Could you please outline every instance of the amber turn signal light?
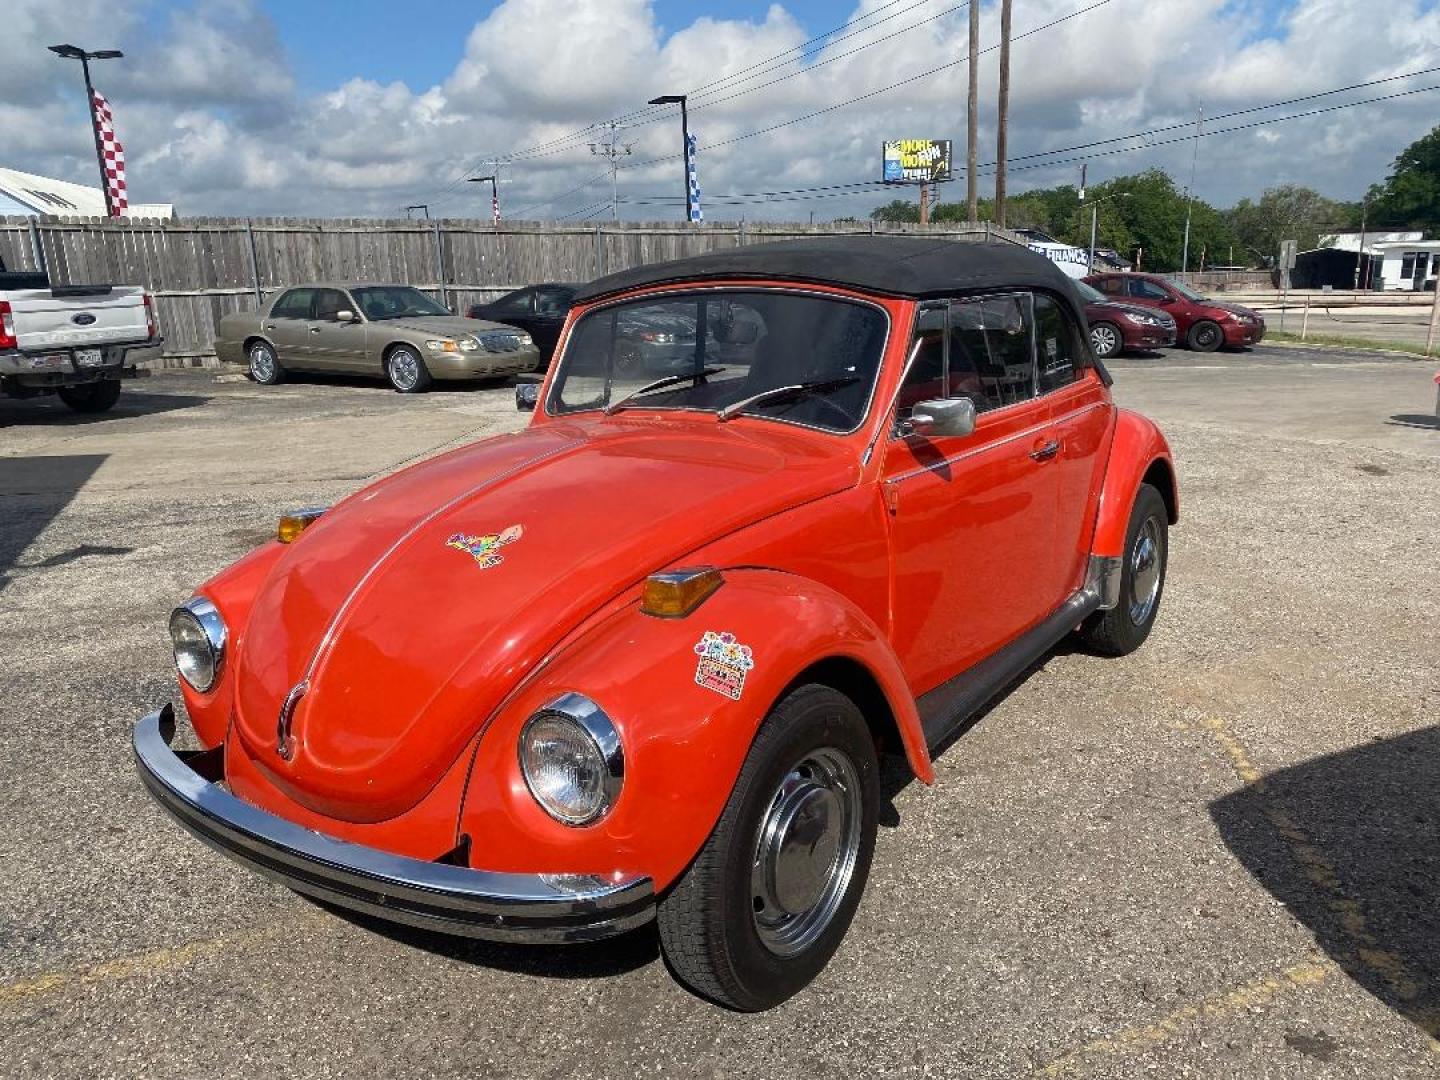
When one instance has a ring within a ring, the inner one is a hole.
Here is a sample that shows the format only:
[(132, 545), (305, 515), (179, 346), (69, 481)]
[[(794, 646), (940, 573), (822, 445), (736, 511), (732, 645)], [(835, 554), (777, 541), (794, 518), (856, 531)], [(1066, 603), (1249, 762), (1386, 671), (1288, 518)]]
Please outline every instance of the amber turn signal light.
[(282, 516), (278, 522), (276, 538), (280, 543), (289, 544), (299, 537), (301, 533), (327, 511), (327, 507), (312, 507), (298, 510)]
[(664, 618), (676, 618), (688, 615), (723, 584), (723, 577), (718, 569), (711, 567), (694, 568), (655, 574), (646, 579), (641, 604), (641, 613)]

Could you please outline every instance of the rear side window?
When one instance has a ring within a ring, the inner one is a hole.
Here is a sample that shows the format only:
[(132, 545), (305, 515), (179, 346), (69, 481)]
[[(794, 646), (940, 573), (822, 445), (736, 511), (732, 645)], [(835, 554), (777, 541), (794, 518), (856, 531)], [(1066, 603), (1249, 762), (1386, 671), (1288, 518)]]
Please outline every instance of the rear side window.
[(1079, 336), (1071, 319), (1060, 303), (1048, 294), (1036, 293), (1034, 299), (1039, 393), (1045, 394), (1071, 384), (1078, 378), (1083, 362)]
[(1124, 279), (1116, 277), (1106, 277), (1101, 279), (1096, 283), (1096, 287), (1105, 294), (1112, 295), (1123, 295), (1126, 291)]
[(274, 318), (310, 319), (315, 289), (291, 289), (278, 299), (269, 314)]
[(515, 292), (496, 300), (491, 308), (491, 313), (498, 316), (520, 316), (532, 314), (534, 309), (534, 291), (528, 289)]

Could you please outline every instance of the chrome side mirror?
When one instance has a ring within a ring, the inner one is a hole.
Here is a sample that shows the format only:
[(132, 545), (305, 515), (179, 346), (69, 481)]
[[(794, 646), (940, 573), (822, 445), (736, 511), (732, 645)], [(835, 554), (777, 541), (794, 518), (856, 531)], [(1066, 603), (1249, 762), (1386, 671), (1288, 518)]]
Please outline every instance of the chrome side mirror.
[(518, 381), (515, 387), (515, 395), (516, 407), (518, 411), (534, 411), (538, 403), (541, 384), (538, 379), (534, 381)]
[(334, 317), (335, 321), (342, 323), (358, 322), (360, 317), (354, 312), (347, 309), (343, 309), (335, 312)]
[(931, 437), (962, 437), (970, 435), (975, 429), (977, 412), (973, 401), (969, 396), (925, 401), (914, 406), (911, 415), (902, 430), (902, 434), (919, 434)]

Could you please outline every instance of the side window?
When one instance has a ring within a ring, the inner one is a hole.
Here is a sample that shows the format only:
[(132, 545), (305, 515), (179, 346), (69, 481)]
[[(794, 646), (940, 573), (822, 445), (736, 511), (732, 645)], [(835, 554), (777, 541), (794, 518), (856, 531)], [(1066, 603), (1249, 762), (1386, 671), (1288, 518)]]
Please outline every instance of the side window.
[(946, 369), (945, 358), (948, 303), (923, 306), (916, 321), (910, 366), (897, 398), (897, 420), (907, 419), (917, 403), (947, 396), (945, 377)]
[(536, 291), (536, 310), (539, 315), (551, 315), (564, 314), (569, 307), (574, 294), (570, 290), (554, 288), (544, 288)]
[(1100, 290), (1108, 295), (1123, 295), (1125, 292), (1125, 283), (1124, 279), (1112, 276), (1101, 279), (1097, 286)]
[(497, 300), (491, 312), (497, 316), (520, 316), (532, 314), (534, 310), (534, 290), (526, 289), (514, 293)]
[(951, 359), (952, 383), (958, 393), (966, 393), (975, 398), (977, 411), (1004, 407), (1034, 397), (1035, 368), (1033, 303), (1029, 294), (1008, 294), (953, 302), (951, 310)]
[(1037, 341), (1038, 381), (1040, 394), (1045, 394), (1072, 384), (1079, 376), (1083, 362), (1079, 336), (1069, 315), (1057, 300), (1048, 294), (1038, 293), (1034, 297), (1034, 312)]
[(317, 290), (314, 302), (314, 319), (322, 321), (336, 321), (336, 314), (343, 310), (352, 310), (352, 305), (345, 295), (337, 290), (329, 289)]
[(281, 296), (270, 311), (271, 318), (310, 319), (315, 289), (292, 289)]
[(1169, 293), (1161, 286), (1142, 278), (1133, 278), (1130, 282), (1132, 296), (1136, 298), (1161, 302), (1167, 301), (1171, 298)]

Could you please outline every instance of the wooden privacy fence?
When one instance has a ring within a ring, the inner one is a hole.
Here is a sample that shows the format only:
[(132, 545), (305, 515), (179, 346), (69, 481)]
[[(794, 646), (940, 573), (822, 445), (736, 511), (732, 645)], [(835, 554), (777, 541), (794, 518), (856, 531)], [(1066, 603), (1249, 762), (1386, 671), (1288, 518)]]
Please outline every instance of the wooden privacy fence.
[(272, 291), (307, 280), (405, 282), (432, 294), (458, 311), (526, 284), (549, 281), (578, 282), (637, 265), (730, 248), (743, 244), (821, 234), (916, 233), (958, 240), (1020, 239), (988, 225), (948, 226), (717, 224), (607, 224), (590, 226), (510, 222), (497, 229), (488, 221), (436, 220), (191, 218), (182, 220), (0, 217), (0, 256), (10, 270), (43, 270), (55, 284), (123, 284), (143, 286), (154, 294), (168, 363), (180, 365), (212, 357), (216, 325), (225, 314), (253, 308)]

